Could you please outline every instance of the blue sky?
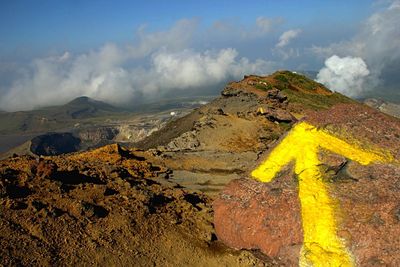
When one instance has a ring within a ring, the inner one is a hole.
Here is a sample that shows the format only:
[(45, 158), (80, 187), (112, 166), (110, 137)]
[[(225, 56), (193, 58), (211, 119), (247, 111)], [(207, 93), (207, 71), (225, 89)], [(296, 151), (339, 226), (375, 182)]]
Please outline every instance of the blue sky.
[(267, 74), (277, 69), (308, 70), (322, 71), (318, 79), (334, 90), (353, 96), (361, 96), (373, 92), (382, 95), (400, 95), (393, 85), (399, 82), (395, 74), (400, 64), (400, 29), (400, 4), (398, 0), (320, 1), (313, 0), (295, 1), (284, 0), (244, 1), (119, 1), (91, 0), (47, 1), (43, 0), (29, 1), (0, 1), (0, 109), (11, 110), (31, 109), (51, 103), (60, 104), (83, 94), (117, 104), (132, 104), (175, 94), (204, 94), (217, 93), (226, 81), (239, 78), (248, 73)]
[(258, 16), (282, 18), (285, 22), (282, 28), (311, 26), (320, 29), (326, 26), (339, 27), (343, 29), (343, 25), (348, 25), (350, 29), (354, 29), (371, 11), (372, 2), (367, 0), (359, 1), (291, 1), (287, 0), (279, 1), (196, 1), (117, 1), (93, 0), (79, 1), (75, 0), (59, 1), (28, 1), (15, 0), (11, 1), (0, 1), (0, 36), (1, 54), (23, 51), (29, 55), (34, 55), (35, 52), (44, 53), (49, 50), (54, 51), (71, 49), (80, 51), (102, 45), (107, 42), (128, 42), (134, 40), (136, 28), (146, 24), (149, 30), (161, 30), (171, 27), (177, 20), (185, 18), (198, 18), (204, 27), (220, 20), (231, 20), (246, 25), (253, 23)]

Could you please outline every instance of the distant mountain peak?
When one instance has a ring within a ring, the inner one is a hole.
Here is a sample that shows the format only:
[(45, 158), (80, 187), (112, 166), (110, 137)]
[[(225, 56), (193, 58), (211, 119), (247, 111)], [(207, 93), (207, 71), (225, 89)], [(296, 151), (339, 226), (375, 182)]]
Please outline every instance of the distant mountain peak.
[(74, 118), (79, 118), (96, 116), (101, 114), (105, 112), (120, 112), (119, 109), (109, 104), (102, 101), (96, 100), (86, 96), (82, 96), (76, 98), (64, 105), (68, 114), (69, 114)]
[(102, 101), (98, 100), (96, 100), (87, 96), (81, 96), (72, 100), (65, 105), (69, 105), (84, 104), (101, 104), (111, 106), (111, 105)]
[(87, 102), (91, 100), (91, 98), (87, 96), (81, 96), (79, 97), (78, 97), (74, 99), (71, 101), (69, 102), (76, 102), (78, 101)]

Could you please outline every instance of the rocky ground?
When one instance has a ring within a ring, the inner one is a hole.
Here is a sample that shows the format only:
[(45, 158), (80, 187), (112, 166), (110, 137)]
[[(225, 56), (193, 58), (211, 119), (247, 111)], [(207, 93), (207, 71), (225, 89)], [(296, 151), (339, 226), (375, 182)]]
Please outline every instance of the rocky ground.
[[(399, 121), (336, 93), (301, 75), (281, 70), (268, 77), (246, 76), (243, 80), (228, 84), (218, 98), (186, 115), (169, 122), (161, 129), (133, 145), (110, 145), (90, 151), (56, 156), (12, 156), (0, 162), (0, 221), (1, 263), (5, 265), (65, 265), (192, 266), (297, 266), (303, 239), (297, 177), (292, 171), (293, 164), (289, 164), (271, 184), (261, 183), (252, 179), (251, 173), (296, 125), (305, 121), (333, 135), (366, 148), (386, 150), (396, 160), (400, 159), (399, 151), (400, 125)], [(323, 150), (318, 156), (322, 164), (316, 167), (323, 172), (331, 194), (340, 208), (339, 235), (343, 238), (361, 266), (397, 266), (390, 264), (399, 262), (397, 250), (400, 243), (398, 238), (399, 168), (391, 163), (362, 166), (346, 158)]]
[(216, 195), (230, 180), (241, 177), (252, 169), (259, 156), (277, 141), (281, 135), (290, 129), (292, 125), (312, 111), (326, 109), (338, 103), (348, 103), (355, 102), (350, 99), (332, 92), (321, 85), (301, 75), (283, 71), (277, 72), (269, 77), (249, 76), (240, 81), (228, 84), (219, 97), (210, 103), (199, 108), (188, 115), (178, 119), (159, 131), (135, 145), (143, 149), (152, 149), (155, 162), (174, 170), (171, 179), (189, 188), (200, 190), (210, 195)]
[(249, 252), (236, 252), (226, 247), (216, 240), (212, 224), (213, 214), (210, 199), (206, 196), (183, 188), (167, 180), (168, 170), (153, 165), (144, 158), (142, 152), (124, 150), (116, 145), (110, 145), (93, 151), (54, 157), (35, 158), (28, 156), (10, 158), (0, 163), (0, 210), (0, 238), (1, 248), (0, 257), (2, 265), (114, 265), (147, 266), (151, 265), (230, 266), (251, 266), (264, 263)]

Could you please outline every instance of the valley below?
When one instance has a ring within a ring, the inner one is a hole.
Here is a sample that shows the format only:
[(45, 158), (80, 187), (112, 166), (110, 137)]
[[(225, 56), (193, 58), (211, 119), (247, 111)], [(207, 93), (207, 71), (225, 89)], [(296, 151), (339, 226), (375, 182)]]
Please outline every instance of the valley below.
[[(80, 151), (116, 142), (128, 144), (137, 142), (148, 136), (153, 132), (158, 130), (165, 126), (167, 122), (185, 115), (189, 113), (192, 109), (206, 103), (211, 97), (199, 97), (195, 99), (180, 99), (164, 101), (161, 105), (150, 104), (133, 110), (119, 109), (111, 106), (107, 104), (84, 97), (80, 97), (63, 106), (46, 108), (39, 110), (9, 113), (4, 112), (0, 114), (0, 122), (2, 123), (0, 129), (0, 159), (14, 154), (35, 153), (35, 151), (31, 151), (31, 140), (35, 137), (41, 137), (38, 139), (49, 141), (52, 134), (59, 133), (71, 133), (74, 137), (80, 139), (79, 144), (74, 151)], [(52, 155), (61, 154), (54, 147)], [(47, 146), (52, 145), (48, 141)]]

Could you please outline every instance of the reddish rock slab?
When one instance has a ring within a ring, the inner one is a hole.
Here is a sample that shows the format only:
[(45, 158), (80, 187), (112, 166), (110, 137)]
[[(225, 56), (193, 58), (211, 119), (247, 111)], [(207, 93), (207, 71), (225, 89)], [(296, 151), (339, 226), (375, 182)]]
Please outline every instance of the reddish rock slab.
[[(364, 106), (357, 105), (340, 105), (327, 111), (311, 114), (306, 121), (349, 143), (356, 143), (362, 147), (388, 151), (395, 160), (388, 163), (375, 163), (364, 166), (322, 149), (319, 153), (320, 162), (324, 163), (320, 167), (323, 172), (327, 190), (335, 204), (334, 213), (337, 229), (336, 234), (345, 244), (356, 266), (400, 266), (400, 120), (391, 117)], [(286, 266), (298, 266), (303, 239), (300, 201), (298, 196), (297, 177), (293, 173), (293, 168), (289, 166), (268, 183), (263, 183), (249, 179), (234, 180), (225, 188), (214, 202), (214, 223), (218, 238), (235, 249), (257, 249)], [(255, 166), (266, 160), (268, 152)]]
[(330, 184), (330, 192), (332, 197), (338, 201), (340, 208), (336, 217), (339, 222), (339, 228), (338, 233), (348, 244), (348, 248), (353, 255), (358, 266), (400, 266), (400, 168), (395, 166), (379, 164), (364, 166), (354, 163), (350, 163), (347, 169), (347, 173), (351, 176), (353, 180), (335, 182)]
[(280, 178), (269, 184), (265, 184), (249, 179), (241, 179), (232, 181), (214, 202), (214, 210), (215, 218), (214, 222), (217, 235), (223, 242), (232, 247), (238, 249), (255, 249), (259, 250), (270, 257), (278, 260), (282, 258), (282, 263), (289, 264), (297, 264), (303, 237), (301, 226), (301, 220), (300, 205), (298, 199), (298, 193), (296, 187), (296, 181), (292, 179), (291, 174)]

